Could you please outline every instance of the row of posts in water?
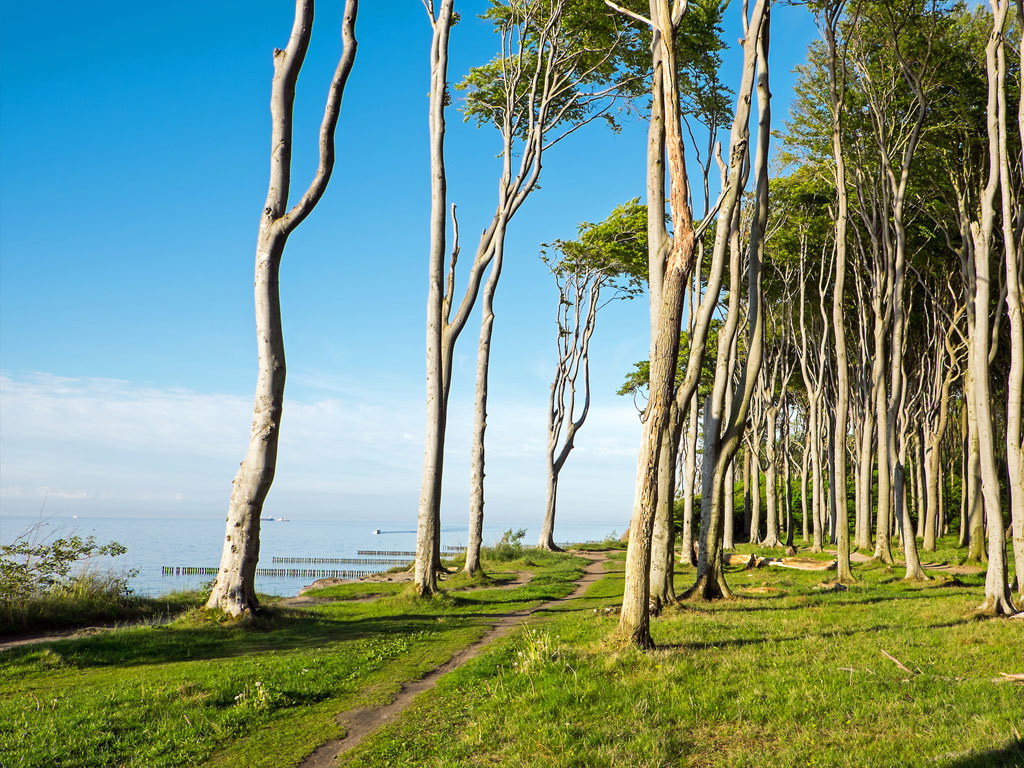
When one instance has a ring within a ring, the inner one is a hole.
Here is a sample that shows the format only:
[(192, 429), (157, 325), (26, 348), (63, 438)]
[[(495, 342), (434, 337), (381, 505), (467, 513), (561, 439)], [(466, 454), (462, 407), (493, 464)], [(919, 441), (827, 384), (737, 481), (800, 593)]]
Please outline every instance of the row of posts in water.
[[(352, 579), (376, 574), (376, 571), (358, 570), (323, 569), (264, 568), (256, 568), (256, 576), (269, 577), (327, 578)], [(175, 576), (190, 575), (213, 576), (217, 575), (219, 569), (215, 567), (169, 566), (164, 565), (162, 569), (162, 576)]]
[[(336, 578), (358, 578), (377, 573), (377, 571), (340, 569), (268, 568), (256, 568), (256, 575), (267, 577)], [(352, 564), (375, 565), (406, 565), (408, 560), (356, 558), (273, 557), (272, 562), (278, 564)], [(219, 569), (215, 567), (169, 566), (162, 566), (162, 575), (167, 576), (196, 575), (216, 576)], [(359, 550), (358, 555), (415, 557), (415, 551), (391, 551)], [(464, 552), (466, 547), (446, 546), (441, 550), (451, 553)]]
[(370, 558), (313, 557), (280, 557), (274, 556), (271, 561), (276, 564), (352, 564), (375, 565), (406, 565), (411, 561), (406, 559)]
[[(376, 556), (392, 556), (415, 557), (416, 551), (411, 551), (393, 550), (389, 551), (379, 550), (358, 550), (357, 555)], [(466, 550), (466, 546), (442, 546), (442, 551), (448, 553), (460, 553)]]

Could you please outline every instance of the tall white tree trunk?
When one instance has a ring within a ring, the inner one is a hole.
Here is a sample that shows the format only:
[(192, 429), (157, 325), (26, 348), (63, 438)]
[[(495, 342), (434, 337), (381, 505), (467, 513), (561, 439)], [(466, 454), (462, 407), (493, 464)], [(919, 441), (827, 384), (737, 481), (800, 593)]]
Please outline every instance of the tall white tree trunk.
[(446, 334), (444, 264), (446, 245), (447, 190), (444, 152), (445, 130), (445, 100), (447, 92), (448, 43), (453, 11), (454, 0), (441, 0), (435, 19), (433, 7), (428, 8), (432, 28), (429, 120), (431, 199), (426, 332), (426, 419), (424, 461), (418, 509), (417, 541), (414, 580), (415, 589), (420, 596), (429, 596), (437, 590), (436, 571), (440, 564), (438, 557), (440, 541), (440, 511), (450, 370), (445, 362), (452, 338)]
[(839, 13), (845, 3), (840, 1), (832, 15), (826, 10), (826, 41), (829, 49), (830, 97), (832, 117), (832, 141), (837, 199), (835, 221), (836, 255), (833, 288), (832, 319), (836, 361), (836, 394), (834, 440), (833, 444), (835, 475), (832, 491), (833, 506), (836, 511), (837, 579), (841, 584), (855, 581), (850, 564), (850, 542), (848, 516), (848, 496), (846, 478), (846, 442), (848, 427), (849, 389), (849, 369), (846, 345), (846, 323), (844, 313), (845, 285), (847, 253), (847, 231), (849, 212), (845, 158), (842, 136), (842, 121), (846, 90), (846, 60), (844, 54), (841, 68), (837, 67), (836, 27)]
[[(1022, 431), (1022, 410), (1024, 406), (1024, 306), (1022, 302), (1022, 275), (1020, 261), (1024, 247), (1024, 208), (1021, 189), (1021, 173), (1018, 165), (1016, 179), (1012, 178), (1009, 139), (1013, 132), (1007, 119), (1005, 41), (997, 50), (997, 64), (999, 75), (998, 90), (999, 160), (1007, 309), (1010, 341), (1010, 366), (1007, 389), (1007, 434), (1006, 441), (1013, 552), (1019, 605), (1024, 611), (1024, 435)], [(1019, 94), (1016, 133), (1020, 148), (1024, 152), (1024, 89)], [(1018, 65), (1024, 60), (1024, 38), (1018, 30)], [(1018, 1), (1017, 8), (1020, 22), (1024, 23), (1024, 6)], [(999, 0), (1002, 6), (1008, 5), (1008, 0)]]
[(1005, 1), (993, 3), (993, 26), (986, 49), (988, 88), (989, 173), (981, 204), (980, 220), (972, 227), (974, 238), (974, 329), (970, 366), (977, 420), (982, 486), (987, 521), (988, 553), (984, 601), (979, 607), (979, 611), (1013, 616), (1017, 613), (1009, 588), (1001, 505), (994, 447), (989, 379), (990, 301), (990, 252), (995, 215), (994, 200), (997, 185), (1000, 181), (1001, 129), (999, 115), (1000, 91), (1004, 91), (1003, 35), (1009, 4)]
[(260, 516), (275, 473), (286, 372), (279, 288), (280, 265), (287, 238), (321, 200), (332, 173), (335, 159), (334, 137), (343, 94), (356, 52), (355, 26), (358, 0), (347, 0), (343, 13), (342, 30), (343, 49), (329, 89), (319, 135), (319, 163), (313, 179), (300, 200), (291, 209), (287, 209), (291, 176), (292, 128), (295, 87), (309, 43), (314, 15), (314, 0), (297, 0), (293, 25), (286, 49), (274, 50), (274, 72), (270, 107), (272, 124), (270, 183), (257, 237), (254, 290), (257, 337), (258, 373), (249, 446), (233, 484), (220, 565), (206, 607), (238, 616), (248, 614), (259, 608), (254, 583), (259, 551)]
[[(480, 556), (484, 511), (485, 434), (486, 428), (490, 349), (494, 319), (493, 301), (503, 262), (504, 233), (500, 231), (495, 239), (494, 254), (491, 265), (491, 271), (483, 291), (480, 338), (478, 344), (473, 435), (471, 455), (470, 508), (469, 531), (464, 571), (471, 575), (480, 571)], [(554, 507), (552, 494), (552, 516)]]

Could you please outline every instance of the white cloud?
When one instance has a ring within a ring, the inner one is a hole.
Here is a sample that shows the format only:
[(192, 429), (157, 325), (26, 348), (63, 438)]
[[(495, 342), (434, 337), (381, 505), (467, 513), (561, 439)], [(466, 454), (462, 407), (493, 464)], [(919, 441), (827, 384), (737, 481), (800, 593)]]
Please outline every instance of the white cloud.
[[(108, 513), (162, 513), (170, 509), (198, 514), (219, 514), (226, 506), (232, 477), (245, 450), (250, 420), (251, 397), (136, 385), (122, 380), (58, 377), (42, 373), (22, 376), (0, 375), (3, 417), (0, 421), (0, 507), (7, 514), (35, 513), (45, 497), (51, 512), (81, 504)], [(339, 385), (319, 388), (318, 398), (286, 400), (277, 472), (268, 507), (309, 516), (360, 512), (392, 519), (415, 519), (423, 455), (424, 409), (420, 398)], [(628, 517), (640, 425), (631, 404), (620, 399), (595, 402), (560, 481), (562, 508), (576, 510), (582, 519)], [(544, 499), (545, 406), (542, 399), (535, 405), (491, 400), (487, 436), (487, 511), (500, 519), (532, 518), (540, 516)], [(446, 507), (457, 518), (468, 494), (472, 404), (453, 401), (449, 419), (445, 485)]]

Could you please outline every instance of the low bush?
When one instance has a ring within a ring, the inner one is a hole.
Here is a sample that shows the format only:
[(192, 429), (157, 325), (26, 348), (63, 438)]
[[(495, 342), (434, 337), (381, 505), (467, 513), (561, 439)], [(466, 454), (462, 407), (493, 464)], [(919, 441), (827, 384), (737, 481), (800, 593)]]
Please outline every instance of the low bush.
[(94, 622), (134, 619), (179, 609), (183, 605), (194, 601), (195, 595), (155, 599), (135, 597), (127, 582), (135, 572), (99, 567), (99, 559), (124, 554), (126, 548), (117, 541), (99, 545), (93, 536), (63, 535), (47, 538), (42, 521), (32, 526), (8, 544), (0, 545), (0, 635), (20, 634), (43, 629), (80, 626)]
[(517, 530), (513, 529), (506, 530), (499, 541), (492, 547), (485, 550), (486, 557), (492, 561), (503, 562), (520, 559), (523, 555), (523, 548), (522, 541), (526, 534), (526, 529), (521, 528)]

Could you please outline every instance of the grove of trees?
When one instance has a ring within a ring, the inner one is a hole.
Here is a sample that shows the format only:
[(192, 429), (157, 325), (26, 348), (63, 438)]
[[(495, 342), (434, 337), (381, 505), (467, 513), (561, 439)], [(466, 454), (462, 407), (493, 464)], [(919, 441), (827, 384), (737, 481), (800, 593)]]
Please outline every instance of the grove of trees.
[[(530, 512), (543, 523), (539, 546), (553, 550), (558, 476), (582, 431), (590, 403), (591, 342), (604, 304), (648, 291), (650, 352), (623, 387), (642, 404), (642, 428), (619, 629), (630, 643), (651, 648), (650, 617), (676, 600), (729, 598), (725, 552), (741, 539), (769, 548), (835, 549), (837, 584), (857, 582), (854, 552), (900, 568), (905, 580), (927, 580), (918, 552), (935, 550), (937, 539), (957, 530), (965, 559), (986, 565), (979, 614), (1024, 616), (1024, 321), (1020, 294), (1024, 278), (1024, 94), (1021, 87), (1024, 3), (992, 0), (988, 9), (947, 0), (808, 0), (820, 34), (797, 73), (796, 96), (787, 119), (773, 119), (770, 82), (772, 0), (729, 5), (721, 0), (492, 0), (483, 18), (494, 25), (497, 52), (458, 82), (464, 117), (497, 132), (501, 166), (493, 216), (482, 224), (469, 271), (456, 285), (461, 223), (447, 185), (445, 120), (454, 98), (448, 71), (450, 30), (461, 21), (453, 0), (423, 0), (431, 32), (428, 110), (431, 203), (427, 247), (426, 426), (414, 583), (420, 597), (439, 591), (442, 476), (454, 349), (479, 300), (481, 324), (476, 363), (467, 573), (479, 572), (484, 517), (488, 378), (497, 292), (509, 226), (539, 182), (543, 165), (570, 151), (574, 134), (597, 119), (616, 127), (614, 105), (628, 102), (647, 119), (646, 200), (625, 202), (600, 223), (580, 225), (578, 238), (544, 247), (555, 282), (556, 364), (548, 412), (546, 508)], [(356, 0), (347, 0), (342, 23), (342, 51), (320, 129), (319, 167), (303, 197), (289, 209), (292, 105), (313, 19), (313, 0), (299, 0), (288, 47), (273, 54), (271, 182), (256, 241), (256, 306), (259, 371), (250, 446), (234, 484), (221, 567), (207, 605), (238, 615), (254, 611), (260, 513), (273, 479), (285, 375), (277, 274), (286, 240), (323, 196), (335, 162), (334, 134), (355, 52)], [(741, 15), (740, 77), (730, 84), (721, 76), (725, 14)], [(694, 583), (678, 596), (672, 580), (678, 558), (697, 567)]]

